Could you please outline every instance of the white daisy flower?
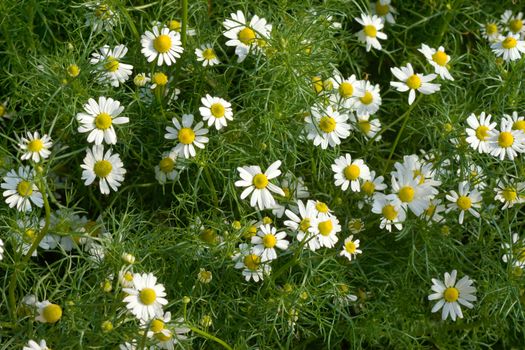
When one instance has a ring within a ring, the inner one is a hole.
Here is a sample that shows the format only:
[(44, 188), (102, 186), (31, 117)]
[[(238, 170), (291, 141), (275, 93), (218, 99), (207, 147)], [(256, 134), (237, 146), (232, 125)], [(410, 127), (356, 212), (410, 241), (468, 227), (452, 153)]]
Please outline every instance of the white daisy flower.
[(133, 288), (123, 288), (123, 291), (128, 295), (122, 300), (127, 303), (126, 307), (140, 320), (146, 320), (146, 321), (163, 316), (163, 306), (169, 302), (164, 297), (166, 296), (165, 289), (162, 284), (157, 284), (157, 278), (151, 273), (144, 273), (142, 274), (134, 274), (133, 279)]
[(441, 200), (437, 199), (432, 199), (429, 203), (428, 207), (426, 208), (425, 209), (424, 214), (424, 218), (429, 221), (432, 221), (438, 223), (442, 221), (444, 217), (439, 213), (442, 213), (446, 211), (446, 209), (445, 205), (443, 205)]
[(197, 58), (197, 61), (202, 62), (202, 65), (205, 67), (209, 66), (213, 66), (221, 63), (217, 56), (216, 52), (213, 48), (212, 44), (204, 44), (199, 47), (195, 49), (195, 54)]
[(525, 187), (525, 182), (513, 183), (508, 182), (510, 181), (504, 181), (498, 180), (497, 187), (493, 189), (496, 193), (494, 199), (504, 204), (502, 210), (513, 207), (516, 204), (520, 204), (525, 202), (525, 193), (524, 195)]
[(361, 254), (362, 250), (358, 249), (360, 244), (360, 240), (358, 239), (354, 240), (352, 235), (350, 235), (350, 236), (346, 238), (343, 244), (343, 249), (340, 253), (339, 256), (344, 256), (350, 260), (351, 261), (353, 257), (355, 259), (357, 256), (357, 254)]
[(525, 153), (525, 133), (520, 130), (512, 130), (512, 123), (505, 119), (502, 119), (500, 126), (501, 130), (494, 129), (489, 133), (488, 146), (490, 154), (503, 160), (506, 158), (514, 160), (518, 153)]
[(334, 173), (335, 183), (336, 186), (341, 186), (342, 190), (345, 191), (350, 187), (353, 192), (360, 192), (360, 182), (365, 181), (370, 179), (370, 171), (368, 167), (362, 159), (356, 159), (352, 161), (351, 155), (348, 153), (335, 159), (335, 164), (332, 164), (331, 167)]
[(261, 262), (265, 262), (277, 259), (277, 254), (275, 248), (276, 247), (282, 250), (286, 250), (289, 245), (289, 241), (286, 240), (286, 233), (281, 231), (282, 232), (277, 232), (276, 228), (268, 224), (260, 226), (256, 236), (251, 238), (251, 242), (254, 246), (253, 249), (253, 253), (261, 257)]
[(460, 306), (460, 304), (468, 308), (473, 308), (472, 302), (477, 300), (475, 294), (476, 288), (471, 285), (475, 282), (467, 276), (465, 276), (456, 283), (457, 270), (453, 270), (450, 275), (447, 271), (444, 275), (444, 281), (436, 279), (432, 279), (433, 284), (431, 288), (434, 293), (428, 296), (428, 300), (439, 300), (432, 308), (431, 312), (436, 312), (442, 309), (442, 320), (446, 320), (449, 315), (454, 322), (456, 317), (463, 318), (463, 315)]
[(349, 78), (344, 78), (341, 73), (334, 69), (333, 76), (330, 80), (333, 89), (337, 91), (337, 95), (342, 102), (345, 108), (350, 108), (352, 103), (351, 97), (354, 97), (358, 92), (356, 88), (356, 84), (357, 80), (355, 75), (351, 75)]
[(270, 191), (278, 194), (284, 196), (285, 194), (281, 188), (271, 183), (269, 180), (276, 178), (282, 173), (279, 169), (281, 162), (279, 159), (269, 166), (267, 170), (263, 173), (259, 166), (252, 166), (238, 167), (237, 169), (241, 178), (242, 179), (235, 182), (235, 186), (240, 187), (246, 187), (241, 194), (240, 198), (244, 199), (251, 194), (250, 205), (255, 208), (257, 206), (258, 210), (270, 209), (275, 206), (275, 200), (270, 192)]
[(401, 202), (403, 207), (406, 209), (407, 207), (417, 216), (421, 215), (428, 206), (430, 201), (430, 193), (428, 189), (420, 183), (420, 178), (419, 176), (415, 178), (412, 171), (398, 172), (392, 176), (392, 193), (396, 194)]
[(441, 181), (435, 180), (436, 172), (432, 163), (427, 161), (423, 163), (416, 154), (403, 156), (403, 163), (397, 162), (394, 164), (395, 170), (391, 174), (396, 177), (405, 176), (409, 177), (412, 174), (413, 179), (417, 181), (420, 186), (425, 190), (430, 198), (432, 198), (440, 192), (434, 187), (441, 186)]
[[(272, 210), (272, 214), (276, 216), (277, 218), (281, 218), (284, 214), (287, 206), (291, 209), (295, 211), (298, 209), (295, 203), (298, 199), (307, 199), (310, 195), (308, 189), (305, 185), (302, 177), (296, 177), (290, 172), (286, 172), (285, 174), (279, 182), (279, 185), (285, 194), (283, 200), (289, 202), (282, 204), (276, 203), (276, 206)], [(290, 201), (294, 201), (291, 204)]]
[(111, 148), (104, 153), (104, 145), (95, 145), (90, 149), (86, 149), (86, 156), (81, 167), (83, 170), (81, 179), (85, 181), (85, 185), (88, 186), (94, 182), (98, 178), (100, 190), (102, 194), (109, 194), (111, 189), (116, 192), (124, 179), (126, 173), (119, 155), (118, 153), (112, 154)]
[(199, 111), (204, 121), (208, 120), (208, 125), (210, 128), (213, 124), (217, 130), (219, 130), (227, 125), (227, 120), (233, 120), (233, 114), (231, 104), (225, 100), (221, 98), (217, 97), (213, 97), (208, 94), (205, 97), (201, 98), (202, 107), (199, 107)]
[(151, 81), (151, 78), (145, 73), (140, 73), (136, 75), (133, 80), (134, 84), (138, 87), (143, 87)]
[(166, 27), (159, 29), (159, 26), (153, 26), (152, 31), (146, 31), (141, 37), (141, 43), (142, 47), (141, 51), (147, 59), (148, 62), (152, 62), (156, 60), (158, 66), (165, 64), (169, 66), (175, 63), (178, 58), (180, 57), (184, 50), (182, 46), (181, 38), (179, 33), (171, 30)]
[(447, 66), (450, 60), (450, 56), (446, 54), (443, 46), (441, 46), (437, 49), (431, 48), (426, 44), (422, 44), (421, 49), (418, 49), (425, 57), (430, 64), (434, 67), (435, 73), (439, 75), (443, 79), (447, 79), (453, 81), (455, 80), (450, 74)]
[(512, 124), (512, 129), (515, 130), (520, 130), (524, 132), (525, 134), (525, 117), (521, 116), (520, 117), (516, 111), (515, 111), (511, 114), (513, 115), (504, 114), (504, 118), (508, 121), (508, 123)]
[(35, 320), (44, 323), (54, 323), (58, 322), (61, 318), (63, 313), (61, 306), (56, 304), (51, 303), (47, 300), (40, 302), (36, 302), (35, 306), (38, 314), (35, 318)]
[(163, 186), (168, 180), (173, 181), (178, 175), (178, 170), (176, 165), (177, 155), (175, 152), (165, 152), (162, 154), (162, 158), (159, 163), (159, 164), (155, 166), (154, 171), (155, 169), (155, 177), (158, 182)]
[(463, 224), (464, 216), (466, 211), (470, 212), (474, 217), (479, 218), (480, 214), (475, 209), (481, 208), (481, 204), (482, 198), (481, 194), (476, 189), (470, 190), (470, 186), (468, 182), (462, 181), (458, 186), (458, 192), (452, 190), (446, 195), (446, 199), (450, 201), (447, 207), (447, 212), (450, 212), (452, 210), (460, 210), (459, 219), (459, 224)]
[(308, 200), (306, 205), (300, 200), (297, 201), (298, 209), (298, 215), (292, 211), (287, 209), (285, 213), (289, 220), (284, 221), (284, 225), (288, 227), (292, 232), (297, 232), (296, 239), (300, 242), (306, 241), (304, 248), (308, 247), (312, 252), (321, 247), (316, 236), (314, 228), (317, 227), (317, 212), (315, 208), (315, 201)]
[(509, 263), (516, 267), (521, 268), (525, 268), (525, 238), (520, 238), (518, 234), (514, 233), (512, 236), (512, 240), (511, 244), (507, 243), (503, 243), (502, 247), (505, 251), (502, 257), (502, 259), (505, 263)]
[(315, 146), (321, 146), (322, 149), (326, 149), (329, 146), (334, 147), (340, 144), (342, 139), (346, 139), (350, 134), (351, 125), (347, 123), (348, 119), (348, 115), (334, 110), (332, 106), (324, 107), (320, 105), (315, 105), (311, 110), (311, 115), (305, 118), (307, 131), (308, 131), (307, 137), (309, 140), (313, 140)]
[(350, 114), (350, 120), (355, 124), (354, 128), (362, 132), (366, 139), (372, 139), (375, 137), (377, 138), (373, 139), (377, 142), (377, 141), (381, 140), (381, 136), (376, 137), (377, 134), (381, 129), (381, 123), (378, 118), (372, 119), (370, 115), (360, 115), (354, 116), (354, 114)]
[(491, 43), (498, 41), (501, 35), (499, 27), (497, 23), (492, 22), (488, 22), (480, 26), (482, 37), (486, 39)]
[(486, 116), (484, 111), (479, 116), (479, 120), (473, 112), (467, 119), (467, 122), (470, 128), (466, 128), (466, 132), (468, 136), (466, 139), (466, 141), (472, 148), (480, 153), (489, 153), (489, 145), (488, 141), (489, 135), (497, 124), (495, 122), (491, 123), (491, 116), (490, 114)]
[(525, 28), (523, 18), (523, 14), (524, 13), (520, 12), (516, 15), (513, 14), (512, 10), (506, 10), (501, 17), (501, 22), (507, 28), (504, 28), (513, 34), (524, 36), (523, 35), (525, 32)]
[(314, 208), (316, 212), (316, 216), (318, 220), (333, 216), (332, 211), (328, 206), (327, 204), (321, 201), (311, 201), (314, 202)]
[(383, 19), (375, 15), (372, 16), (362, 13), (360, 18), (354, 18), (357, 22), (363, 26), (363, 29), (356, 34), (359, 41), (366, 44), (366, 51), (368, 52), (373, 47), (374, 49), (381, 50), (382, 48), (380, 43), (377, 39), (386, 40), (388, 36), (380, 30), (384, 27)]
[(362, 182), (361, 187), (361, 191), (366, 197), (371, 198), (377, 193), (379, 193), (387, 188), (387, 187), (384, 183), (384, 177), (382, 176), (377, 176), (376, 178), (376, 172), (374, 171), (370, 171), (369, 179), (366, 180)]
[(4, 177), (4, 181), (1, 185), (1, 188), (4, 189), (3, 196), (6, 197), (6, 202), (10, 208), (16, 207), (18, 211), (25, 212), (31, 211), (32, 207), (31, 203), (40, 208), (43, 207), (43, 196), (34, 182), (35, 172), (28, 166), (22, 166), (24, 167), (19, 167), (17, 171), (13, 169), (8, 172)]
[[(27, 217), (22, 220), (16, 220), (17, 226), (13, 232), (18, 242), (21, 249), (22, 254), (26, 255), (29, 251), (32, 245), (36, 239), (40, 230), (45, 226), (45, 220), (38, 221), (40, 220), (31, 217)], [(40, 242), (38, 246), (39, 247), (45, 250), (47, 250), (55, 248), (57, 243), (58, 237), (52, 239), (48, 239), (50, 235), (46, 235)], [(33, 257), (37, 255), (37, 250), (35, 249), (32, 254)]]
[(84, 5), (92, 12), (86, 13), (86, 20), (85, 25), (91, 27), (92, 32), (98, 32), (102, 30), (109, 32), (111, 32), (114, 26), (118, 23), (119, 19), (118, 13), (114, 11), (108, 3), (104, 2), (98, 1)]
[(30, 159), (35, 162), (39, 162), (44, 159), (48, 158), (51, 152), (49, 150), (52, 146), (51, 138), (47, 135), (40, 136), (38, 132), (30, 133), (32, 132), (27, 132), (27, 136), (21, 138), (21, 143), (19, 143), (19, 147), (23, 153), (21, 157), (22, 160)]
[(334, 247), (338, 240), (337, 234), (342, 230), (337, 217), (333, 216), (322, 218), (318, 218), (317, 222), (317, 226), (313, 226), (312, 231), (316, 236), (319, 242), (320, 247), (325, 247), (330, 248)]
[(506, 36), (502, 36), (495, 42), (491, 44), (491, 47), (496, 56), (497, 57), (502, 56), (504, 61), (513, 61), (521, 59), (521, 54), (525, 52), (525, 41), (521, 40), (520, 39), (519, 35), (510, 33)]
[(182, 114), (182, 124), (175, 118), (172, 119), (172, 123), (174, 124), (175, 128), (168, 126), (166, 130), (165, 138), (169, 140), (177, 140), (178, 142), (176, 146), (171, 150), (184, 158), (188, 158), (195, 157), (196, 153), (195, 147), (202, 149), (204, 149), (209, 140), (205, 135), (208, 134), (208, 129), (203, 128), (203, 122), (198, 122), (195, 126), (191, 127), (195, 117), (191, 114)]
[(379, 84), (373, 85), (370, 81), (364, 80), (360, 80), (355, 83), (356, 92), (354, 97), (352, 99), (352, 107), (358, 116), (375, 114), (379, 109), (382, 103), (382, 100), (380, 94), (380, 88)]
[(23, 350), (51, 350), (51, 349), (47, 347), (46, 340), (41, 339), (39, 343), (33, 340), (29, 340), (27, 344), (23, 348)]
[(256, 282), (262, 281), (265, 275), (269, 275), (271, 271), (271, 267), (269, 264), (263, 263), (261, 257), (253, 252), (253, 246), (252, 248), (247, 244), (243, 243), (239, 245), (239, 252), (235, 254), (231, 259), (234, 260), (236, 269), (243, 269), (242, 273), (246, 281), (250, 281), (251, 278)]
[(393, 15), (397, 13), (396, 9), (391, 6), (391, 0), (378, 0), (377, 2), (373, 3), (370, 4), (371, 8), (373, 14), (377, 15), (382, 18), (385, 22), (387, 22), (391, 24), (395, 24), (395, 19)]
[(122, 63), (121, 60), (127, 53), (128, 49), (125, 45), (119, 44), (112, 49), (107, 45), (104, 46), (97, 52), (92, 53), (90, 63), (94, 65), (99, 65), (100, 74), (99, 81), (103, 83), (107, 82), (112, 86), (117, 87), (128, 80), (132, 73), (133, 65)]
[(399, 92), (405, 92), (410, 90), (409, 95), (408, 102), (410, 106), (414, 102), (416, 94), (416, 90), (424, 94), (431, 94), (440, 90), (440, 84), (429, 83), (436, 78), (436, 74), (423, 75), (414, 73), (412, 66), (409, 62), (406, 67), (396, 68), (398, 67), (391, 68), (391, 71), (394, 76), (402, 82), (390, 82), (391, 86), (395, 87)]
[(78, 132), (83, 133), (89, 132), (87, 140), (90, 144), (94, 141), (95, 145), (101, 145), (103, 141), (108, 144), (116, 144), (117, 140), (116, 134), (113, 125), (125, 124), (129, 122), (129, 118), (125, 117), (118, 117), (125, 108), (119, 104), (121, 102), (102, 96), (98, 98), (98, 103), (91, 97), (84, 106), (85, 113), (78, 113), (76, 118), (81, 125), (78, 128)]
[(406, 212), (403, 208), (400, 200), (396, 194), (385, 195), (381, 193), (377, 193), (373, 198), (372, 212), (378, 214), (382, 216), (380, 224), (380, 229), (386, 228), (390, 233), (394, 225), (398, 230), (402, 230), (403, 226), (402, 224), (405, 220), (406, 216)]

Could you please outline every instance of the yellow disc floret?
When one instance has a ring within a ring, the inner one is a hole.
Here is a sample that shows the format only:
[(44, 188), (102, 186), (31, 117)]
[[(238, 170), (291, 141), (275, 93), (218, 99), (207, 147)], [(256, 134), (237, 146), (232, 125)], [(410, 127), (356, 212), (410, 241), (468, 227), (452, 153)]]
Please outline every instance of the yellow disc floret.
[(457, 301), (459, 298), (459, 291), (457, 288), (451, 287), (449, 287), (444, 291), (443, 296), (446, 302), (450, 302), (449, 303)]
[(494, 23), (487, 23), (485, 26), (485, 28), (487, 35), (492, 35), (497, 33), (498, 32), (498, 28), (496, 24)]
[(328, 133), (332, 132), (334, 131), (336, 127), (336, 123), (335, 119), (329, 116), (324, 116), (320, 119), (319, 126), (320, 128), (323, 132)]
[(501, 44), (504, 49), (509, 49), (513, 48), (517, 46), (517, 41), (514, 37), (510, 36), (503, 40)]
[(412, 202), (414, 198), (415, 192), (414, 188), (410, 186), (405, 186), (399, 189), (398, 195), (399, 199), (403, 202), (408, 203)]
[(143, 288), (139, 293), (139, 298), (141, 302), (145, 305), (149, 305), (153, 304), (156, 300), (156, 293), (154, 289), (150, 288)]
[(517, 191), (511, 187), (506, 187), (502, 192), (502, 197), (508, 202), (512, 202), (516, 200), (517, 196)]
[(159, 167), (162, 172), (167, 173), (171, 172), (174, 168), (175, 166), (175, 162), (172, 158), (168, 157), (164, 158), (159, 162)]
[(382, 209), (382, 214), (387, 220), (392, 221), (396, 219), (398, 214), (398, 213), (394, 206), (390, 204), (386, 204)]
[(514, 137), (511, 132), (505, 131), (502, 132), (501, 131), (498, 137), (498, 142), (499, 146), (503, 148), (507, 148), (512, 146), (514, 142)]
[(212, 48), (208, 48), (204, 50), (203, 49), (202, 54), (203, 58), (207, 60), (211, 60), (215, 58), (216, 58), (216, 56), (215, 52)]
[(311, 222), (309, 218), (305, 218), (301, 220), (299, 224), (299, 229), (303, 232), (307, 232), (308, 230), (311, 226)]
[(101, 178), (105, 178), (111, 173), (112, 169), (112, 165), (110, 161), (106, 160), (100, 160), (95, 163), (94, 168), (94, 172), (97, 176)]
[(414, 74), (410, 76), (406, 81), (407, 86), (411, 89), (417, 89), (421, 87), (421, 81), (420, 77), (416, 74)]
[(357, 179), (359, 177), (360, 173), (360, 169), (358, 165), (352, 164), (347, 166), (344, 169), (344, 174), (346, 178), (347, 179), (352, 181)]
[(277, 238), (272, 234), (266, 234), (262, 239), (264, 247), (267, 248), (272, 248), (276, 245), (277, 241)]
[(175, 20), (170, 20), (168, 23), (168, 27), (169, 29), (174, 31), (179, 32), (181, 31), (181, 23), (179, 21)]
[(366, 181), (362, 184), (361, 189), (366, 195), (371, 196), (374, 194), (375, 188), (375, 184), (371, 181)]
[(329, 207), (323, 202), (318, 201), (317, 203), (316, 201), (316, 206), (315, 206), (317, 211), (321, 213), (325, 213), (325, 214), (329, 212)]
[(152, 331), (155, 333), (161, 332), (164, 328), (165, 325), (163, 321), (158, 319), (155, 319), (151, 322), (150, 327), (151, 331)]
[(80, 68), (76, 64), (72, 64), (67, 67), (67, 73), (70, 77), (74, 78), (78, 76), (80, 72)]
[(360, 97), (360, 100), (362, 104), (368, 105), (372, 103), (373, 101), (373, 96), (371, 92), (367, 91), (366, 91), (364, 95), (365, 96)]
[(461, 196), (457, 199), (456, 203), (459, 208), (464, 211), (470, 209), (472, 205), (472, 203), (471, 199), (467, 196)]
[(333, 229), (333, 224), (331, 220), (327, 220), (325, 221), (319, 222), (318, 227), (319, 233), (324, 236), (329, 236)]
[(377, 30), (375, 26), (373, 25), (365, 25), (363, 29), (365, 35), (369, 37), (375, 38), (377, 34)]
[(27, 197), (31, 195), (33, 192), (33, 186), (29, 181), (23, 180), (19, 182), (17, 186), (17, 191), (19, 195), (23, 197)]
[(157, 84), (159, 86), (163, 86), (167, 85), (168, 81), (168, 76), (165, 74), (161, 72), (156, 72), (158, 73), (153, 74), (152, 79), (153, 83)]
[(371, 130), (372, 126), (370, 122), (367, 120), (360, 120), (358, 123), (358, 125), (361, 130), (364, 134), (368, 134)]
[(102, 112), (95, 117), (95, 125), (97, 129), (101, 130), (105, 130), (111, 127), (112, 123), (112, 116), (105, 112)]
[(347, 82), (342, 82), (339, 86), (338, 90), (341, 97), (346, 98), (351, 97), (353, 93), (353, 86), (351, 83)]
[(258, 269), (261, 262), (261, 258), (258, 255), (254, 254), (250, 254), (246, 256), (245, 256), (243, 261), (245, 266), (250, 270), (254, 271)]
[(523, 26), (523, 21), (519, 19), (514, 19), (509, 22), (509, 29), (514, 33), (519, 33), (521, 30)]
[(253, 185), (258, 189), (265, 189), (269, 182), (267, 177), (265, 174), (259, 173), (261, 174), (256, 174), (253, 178)]
[(27, 145), (27, 150), (31, 152), (40, 152), (44, 147), (44, 145), (41, 139), (33, 139), (35, 140), (31, 140)]
[(479, 140), (484, 141), (488, 138), (489, 130), (489, 128), (488, 127), (484, 125), (481, 125), (475, 130), (476, 136)]
[(221, 118), (225, 116), (225, 107), (220, 103), (215, 103), (211, 105), (210, 110), (211, 114), (216, 118)]
[(178, 136), (178, 140), (183, 144), (189, 145), (190, 144), (194, 141), (196, 136), (194, 132), (191, 128), (181, 128), (179, 131)]
[(110, 57), (107, 58), (107, 62), (104, 64), (104, 68), (108, 71), (110, 72), (114, 72), (118, 70), (120, 62), (115, 58), (110, 56)]
[(377, 0), (375, 8), (377, 14), (382, 17), (382, 16), (386, 16), (389, 12), (389, 5), (387, 4), (381, 4), (379, 0), (378, 2)]
[(42, 316), (46, 322), (51, 323), (56, 323), (62, 316), (62, 309), (59, 305), (55, 304), (50, 304), (45, 307), (44, 307), (42, 312)]
[(520, 130), (525, 131), (525, 120), (521, 119), (523, 120), (518, 120), (513, 123), (512, 129), (516, 130)]
[(355, 253), (357, 248), (356, 247), (355, 243), (353, 241), (349, 240), (349, 241), (345, 243), (345, 249), (348, 253), (353, 254)]
[(242, 42), (243, 44), (247, 45), (251, 45), (255, 40), (256, 36), (255, 31), (247, 27), (246, 27), (239, 31), (238, 36), (238, 40)]
[(443, 51), (435, 51), (437, 52), (432, 55), (432, 60), (440, 66), (445, 66), (447, 62), (448, 58), (448, 55)]
[(172, 41), (169, 35), (164, 34), (160, 34), (157, 38), (154, 39), (153, 44), (155, 50), (160, 53), (166, 53), (171, 49)]

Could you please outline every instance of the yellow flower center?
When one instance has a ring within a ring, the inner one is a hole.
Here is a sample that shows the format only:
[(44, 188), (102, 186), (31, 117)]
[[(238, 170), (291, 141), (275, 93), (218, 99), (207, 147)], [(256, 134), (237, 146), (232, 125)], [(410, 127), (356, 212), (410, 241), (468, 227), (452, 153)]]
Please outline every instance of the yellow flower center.
[(168, 76), (165, 74), (161, 72), (156, 72), (152, 77), (152, 81), (159, 86), (165, 86), (168, 82)]
[(109, 16), (110, 15), (109, 10), (109, 6), (106, 4), (101, 4), (96, 8), (95, 12), (95, 16), (101, 19), (107, 19)]
[(247, 45), (251, 45), (255, 40), (256, 36), (254, 30), (251, 29), (247, 27), (245, 27), (245, 28), (238, 32), (238, 40), (242, 42), (243, 44)]
[(319, 126), (320, 128), (323, 132), (328, 133), (332, 132), (335, 130), (336, 126), (336, 122), (334, 118), (328, 116), (324, 116), (320, 119)]
[(360, 120), (358, 123), (358, 125), (361, 130), (364, 134), (368, 134), (371, 130), (371, 123), (367, 120)]
[(169, 341), (172, 337), (173, 336), (171, 331), (167, 330), (164, 332), (156, 333), (155, 336), (160, 342), (164, 342)]
[(471, 199), (467, 196), (460, 196), (457, 200), (457, 202), (456, 203), (459, 208), (464, 211), (469, 209), (472, 205), (472, 203)]
[(253, 226), (248, 227), (248, 228), (244, 234), (243, 235), (244, 238), (249, 239), (254, 236), (256, 235), (257, 231), (257, 227)]
[(168, 27), (169, 29), (174, 31), (179, 32), (181, 31), (181, 23), (179, 21), (175, 20), (172, 20), (168, 22)]
[(72, 64), (67, 67), (67, 73), (70, 77), (74, 78), (78, 76), (80, 72), (80, 68), (75, 64)]
[(167, 173), (171, 172), (174, 168), (175, 166), (175, 162), (172, 158), (168, 157), (164, 158), (159, 162), (159, 167), (162, 172)]
[(361, 188), (364, 193), (369, 196), (371, 196), (373, 195), (375, 190), (375, 186), (373, 182), (371, 181), (366, 181), (362, 184)]
[(487, 34), (490, 35), (496, 34), (498, 32), (498, 28), (496, 24), (494, 23), (488, 23), (487, 25), (486, 23), (485, 29)]
[(476, 136), (479, 140), (484, 141), (487, 139), (489, 131), (489, 129), (488, 127), (484, 125), (480, 125), (476, 130)]
[(402, 202), (408, 203), (412, 202), (414, 198), (415, 192), (414, 188), (410, 186), (405, 186), (401, 188), (398, 193), (398, 196)]
[(0, 117), (2, 117), (5, 113), (6, 108), (5, 107), (3, 104), (0, 104)]
[(271, 218), (267, 216), (265, 216), (262, 220), (263, 224), (272, 224), (272, 222), (273, 222)]
[(23, 197), (27, 197), (31, 195), (33, 191), (32, 184), (29, 182), (25, 180), (23, 180), (19, 182), (17, 186), (17, 191), (19, 194), (19, 195)]
[(318, 76), (314, 76), (311, 80), (315, 92), (318, 94), (323, 90), (323, 83), (322, 78)]
[(155, 319), (151, 322), (150, 327), (151, 331), (152, 331), (155, 333), (161, 332), (164, 328), (165, 325), (163, 321), (158, 319)]
[(316, 210), (321, 213), (327, 213), (329, 212), (329, 208), (328, 207), (324, 202), (319, 202), (319, 200), (316, 204)]
[(445, 66), (447, 62), (448, 57), (446, 53), (443, 51), (435, 51), (437, 52), (432, 55), (432, 60), (440, 66)]
[(450, 287), (444, 290), (443, 296), (446, 302), (454, 302), (458, 300), (459, 296), (459, 291), (458, 289), (453, 287)]
[(145, 305), (149, 305), (153, 304), (156, 300), (156, 293), (154, 289), (150, 288), (143, 288), (139, 293), (139, 298), (141, 302)]
[(355, 243), (353, 241), (349, 241), (345, 243), (345, 249), (348, 253), (352, 254), (355, 253), (357, 248), (356, 247)]
[(272, 234), (266, 234), (263, 238), (263, 244), (265, 248), (272, 248), (276, 245), (277, 241), (276, 237)]
[(344, 170), (344, 174), (346, 178), (347, 179), (352, 181), (357, 179), (358, 178), (360, 174), (360, 170), (359, 166), (355, 165), (356, 164), (352, 164), (350, 165), (345, 167)]
[(430, 204), (428, 208), (425, 211), (425, 215), (429, 217), (432, 217), (435, 211), (436, 207), (434, 204)]
[(373, 96), (371, 92), (367, 91), (366, 91), (364, 95), (365, 96), (360, 97), (360, 100), (362, 104), (368, 105), (372, 103), (373, 101)]
[(309, 218), (305, 218), (301, 220), (299, 224), (299, 229), (303, 232), (307, 232), (308, 230), (311, 226), (311, 222)]
[(514, 37), (510, 37), (510, 36), (506, 38), (505, 38), (502, 43), (502, 47), (505, 49), (509, 49), (513, 48), (517, 46), (517, 41)]
[(190, 128), (181, 128), (179, 131), (178, 136), (178, 140), (182, 143), (188, 145), (192, 143), (195, 139), (195, 135), (194, 131)]
[(41, 139), (34, 139), (27, 144), (27, 147), (28, 151), (33, 152), (39, 152), (43, 149), (44, 145)]
[(421, 80), (419, 76), (415, 74), (411, 75), (406, 81), (407, 86), (411, 89), (417, 89), (421, 87)]
[(514, 137), (511, 132), (505, 131), (504, 131), (500, 133), (498, 137), (498, 144), (503, 148), (507, 148), (513, 145), (514, 141)]
[(50, 304), (43, 308), (42, 315), (45, 321), (49, 323), (56, 323), (62, 316), (62, 309), (59, 305), (55, 304)]
[(31, 229), (26, 229), (24, 233), (24, 240), (27, 242), (33, 242), (36, 236), (36, 232), (35, 230), (30, 228)]
[(261, 258), (258, 255), (254, 254), (250, 254), (246, 256), (245, 256), (243, 261), (245, 266), (250, 270), (254, 271), (258, 269), (261, 262)]
[(220, 118), (224, 117), (225, 113), (225, 107), (220, 103), (215, 103), (211, 105), (210, 110), (212, 115), (216, 118)]
[(376, 11), (376, 13), (380, 16), (384, 16), (388, 14), (389, 12), (389, 8), (388, 4), (382, 5), (379, 0), (378, 0), (375, 7)]
[(269, 182), (267, 177), (265, 174), (259, 173), (261, 174), (256, 174), (253, 178), (253, 185), (258, 189), (265, 189)]
[(508, 202), (512, 202), (516, 200), (517, 196), (517, 194), (516, 190), (510, 187), (506, 187), (502, 192), (502, 195), (504, 199)]
[(319, 233), (324, 236), (329, 236), (333, 229), (333, 224), (331, 220), (325, 220), (327, 221), (320, 222), (318, 225)]
[(371, 25), (365, 25), (363, 29), (365, 35), (369, 37), (375, 38), (377, 34), (377, 30), (375, 26)]
[(124, 281), (125, 280), (128, 282), (132, 282), (133, 280), (133, 274), (129, 271), (125, 273), (123, 277), (124, 277)]
[(513, 19), (515, 20), (511, 20), (509, 24), (509, 29), (514, 33), (519, 33), (523, 26), (523, 21), (519, 19)]
[(161, 34), (156, 38), (154, 39), (153, 44), (155, 50), (160, 53), (166, 53), (170, 50), (172, 43), (172, 41), (169, 35)]
[(351, 97), (353, 93), (353, 86), (351, 83), (347, 82), (342, 82), (339, 86), (338, 90), (341, 97), (346, 98)]
[(393, 205), (389, 204), (386, 204), (382, 209), (382, 213), (385, 218), (390, 221), (396, 220), (398, 213)]
[(97, 176), (101, 178), (105, 178), (111, 173), (112, 169), (112, 165), (110, 161), (106, 160), (100, 160), (95, 163), (94, 168), (94, 172)]
[(119, 66), (119, 62), (116, 58), (109, 56), (111, 57), (108, 57), (107, 61), (104, 65), (104, 67), (107, 71), (112, 72), (114, 72), (118, 70)]
[(202, 51), (202, 55), (205, 60), (211, 60), (217, 57), (213, 49), (212, 48), (208, 48)]
[(102, 112), (95, 117), (95, 125), (97, 129), (101, 130), (105, 130), (111, 127), (112, 123), (112, 118), (108, 113), (104, 112)]
[(514, 121), (512, 128), (512, 129), (516, 130), (520, 130), (525, 131), (525, 120), (519, 120), (515, 122)]

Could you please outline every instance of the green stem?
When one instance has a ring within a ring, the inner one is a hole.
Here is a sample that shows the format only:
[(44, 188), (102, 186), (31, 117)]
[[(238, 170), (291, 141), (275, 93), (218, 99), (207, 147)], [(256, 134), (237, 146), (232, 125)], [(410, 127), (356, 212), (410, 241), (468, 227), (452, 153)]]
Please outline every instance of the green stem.
[(227, 344), (227, 343), (220, 339), (198, 328), (188, 325), (188, 329), (189, 327), (193, 332), (198, 334), (204, 337), (214, 341), (218, 343), (224, 347), (225, 348), (231, 350), (233, 350), (234, 349)]
[(181, 37), (182, 45), (185, 49), (186, 47), (187, 37), (187, 33), (188, 13), (188, 0), (182, 0), (182, 16)]
[(219, 208), (219, 203), (216, 190), (212, 179), (207, 167), (206, 165), (204, 168), (205, 178), (206, 176), (206, 178), (211, 191), (215, 207), (215, 208)]

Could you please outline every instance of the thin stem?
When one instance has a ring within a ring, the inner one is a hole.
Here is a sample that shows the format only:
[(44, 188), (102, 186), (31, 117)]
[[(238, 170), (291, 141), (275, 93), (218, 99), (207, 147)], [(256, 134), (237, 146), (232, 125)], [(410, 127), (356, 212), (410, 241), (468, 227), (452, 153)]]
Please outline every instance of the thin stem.
[(206, 178), (211, 191), (215, 207), (218, 208), (219, 208), (219, 203), (216, 190), (211, 176), (208, 170), (208, 167), (206, 166), (205, 165), (204, 170), (205, 176)]
[(234, 349), (227, 344), (227, 343), (220, 339), (198, 328), (188, 325), (188, 328), (195, 333), (196, 333), (204, 337), (214, 341), (218, 343), (224, 347), (225, 348), (231, 350), (233, 350)]
[(182, 17), (181, 34), (182, 47), (186, 48), (187, 37), (187, 33), (188, 13), (188, 0), (182, 0)]

